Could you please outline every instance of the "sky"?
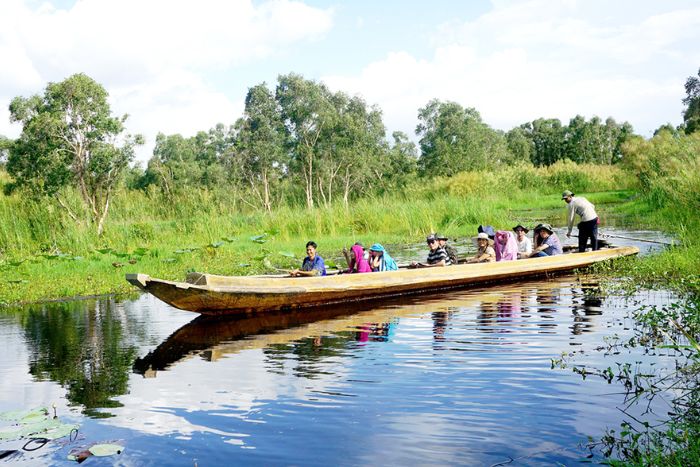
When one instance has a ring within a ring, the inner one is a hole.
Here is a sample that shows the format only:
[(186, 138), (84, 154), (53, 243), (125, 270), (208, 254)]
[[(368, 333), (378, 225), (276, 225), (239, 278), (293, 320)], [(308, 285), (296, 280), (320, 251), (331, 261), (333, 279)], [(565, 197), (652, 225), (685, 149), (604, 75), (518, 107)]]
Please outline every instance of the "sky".
[(566, 123), (577, 114), (630, 122), (638, 134), (648, 137), (663, 123), (681, 124), (685, 81), (700, 69), (700, 2), (693, 0), (587, 0), (472, 0), (468, 1), (366, 0), (327, 1), (175, 0), (1, 0), (0, 7), (0, 135), (17, 138), (22, 128), (10, 122), (8, 107), (14, 97), (41, 94), (49, 82), (58, 82), (76, 73), (86, 73), (106, 88), (114, 115), (128, 114), (127, 131), (145, 135), (146, 143), (136, 154), (140, 162), (149, 160), (157, 133), (190, 135), (210, 129), (218, 123), (233, 124), (242, 114), (247, 89), (264, 81), (273, 89), (279, 75), (293, 72), (327, 84), (331, 90), (359, 96), (382, 109), (388, 136), (397, 129), (414, 138), (418, 110), (432, 99), (449, 100), (478, 110), (486, 124), (505, 131), (536, 118), (558, 118)]

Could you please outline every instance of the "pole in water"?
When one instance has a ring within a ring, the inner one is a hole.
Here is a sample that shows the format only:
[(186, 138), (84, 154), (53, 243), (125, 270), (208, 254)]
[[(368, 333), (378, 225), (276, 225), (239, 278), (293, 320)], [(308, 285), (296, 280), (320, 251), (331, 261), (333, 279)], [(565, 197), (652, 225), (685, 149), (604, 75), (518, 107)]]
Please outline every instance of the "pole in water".
[[(674, 243), (665, 242), (661, 241), (645, 239), (619, 235), (599, 233), (597, 237), (610, 238), (617, 238), (630, 240), (635, 241), (652, 243), (665, 245), (673, 247)], [(572, 235), (570, 236), (578, 238), (578, 235)]]

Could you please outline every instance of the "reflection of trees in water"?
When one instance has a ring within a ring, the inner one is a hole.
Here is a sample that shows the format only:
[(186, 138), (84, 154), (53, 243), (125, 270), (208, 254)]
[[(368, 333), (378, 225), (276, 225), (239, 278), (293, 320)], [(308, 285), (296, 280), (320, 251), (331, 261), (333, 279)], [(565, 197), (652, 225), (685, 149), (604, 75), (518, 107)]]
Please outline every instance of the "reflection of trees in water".
[(574, 317), (574, 323), (572, 327), (572, 333), (577, 335), (594, 330), (594, 325), (596, 320), (595, 316), (602, 315), (603, 293), (599, 283), (594, 281), (581, 282), (580, 287), (572, 287), (572, 313)]
[(113, 397), (127, 393), (131, 365), (136, 355), (136, 347), (124, 345), (125, 335), (120, 314), (112, 301), (92, 301), (55, 303), (30, 307), (25, 311), (21, 320), (30, 353), (29, 372), (39, 380), (51, 380), (58, 383), (67, 390), (67, 398), (70, 403), (82, 405), (86, 414), (92, 417), (110, 417), (108, 413), (96, 411), (95, 409), (121, 406)]

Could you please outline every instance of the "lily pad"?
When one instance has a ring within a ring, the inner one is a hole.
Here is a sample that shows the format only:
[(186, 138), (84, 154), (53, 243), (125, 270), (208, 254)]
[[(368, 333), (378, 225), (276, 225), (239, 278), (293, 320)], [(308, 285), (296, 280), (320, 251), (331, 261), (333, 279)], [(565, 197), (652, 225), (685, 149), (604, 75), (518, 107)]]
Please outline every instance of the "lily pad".
[(139, 247), (134, 250), (132, 254), (134, 256), (142, 256), (146, 254), (149, 250), (148, 248), (143, 247)]
[[(63, 424), (57, 419), (46, 418), (41, 420), (28, 423), (23, 422), (19, 425), (8, 427), (0, 431), (0, 440), (12, 440), (40, 434), (44, 437), (60, 427)], [(71, 426), (71, 431), (73, 427)]]
[(218, 242), (213, 242), (208, 245), (209, 246), (213, 248), (218, 248), (223, 245), (224, 245), (224, 242), (222, 241), (216, 241)]
[(294, 253), (286, 251), (279, 251), (281, 252), (277, 252), (282, 256), (283, 256), (291, 258), (295, 258), (295, 257)]
[(104, 248), (100, 249), (96, 249), (96, 251), (102, 254), (108, 254), (113, 252), (114, 250), (111, 248)]
[(49, 413), (48, 408), (44, 407), (39, 407), (34, 409), (29, 410), (13, 411), (9, 411), (0, 413), (0, 420), (9, 421), (13, 421), (17, 422), (25, 420), (35, 420), (47, 417)]
[(11, 279), (6, 281), (8, 282), (6, 283), (13, 284), (25, 284), (29, 282), (28, 280), (20, 279)]
[(266, 233), (263, 234), (250, 237), (250, 240), (254, 242), (259, 243), (261, 244), (266, 242), (267, 240), (266, 238), (268, 234)]
[(98, 457), (102, 457), (114, 455), (123, 453), (124, 447), (119, 445), (113, 444), (95, 444), (89, 448), (89, 452)]
[(177, 259), (175, 258), (170, 257), (168, 258), (164, 258), (162, 261), (162, 262), (167, 263), (172, 263), (177, 261)]

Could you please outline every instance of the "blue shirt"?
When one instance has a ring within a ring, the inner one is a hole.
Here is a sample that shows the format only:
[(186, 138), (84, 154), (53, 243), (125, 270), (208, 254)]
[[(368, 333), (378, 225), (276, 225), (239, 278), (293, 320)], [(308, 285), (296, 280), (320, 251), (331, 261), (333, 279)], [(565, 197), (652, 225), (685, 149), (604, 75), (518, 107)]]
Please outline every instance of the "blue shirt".
[(543, 250), (546, 254), (550, 256), (562, 254), (563, 250), (560, 242), (558, 238), (555, 234), (551, 234), (547, 239), (541, 243), (549, 246)]
[(317, 254), (312, 262), (308, 255), (303, 261), (301, 270), (306, 271), (317, 271), (315, 275), (320, 275), (325, 276), (326, 272), (324, 260)]

